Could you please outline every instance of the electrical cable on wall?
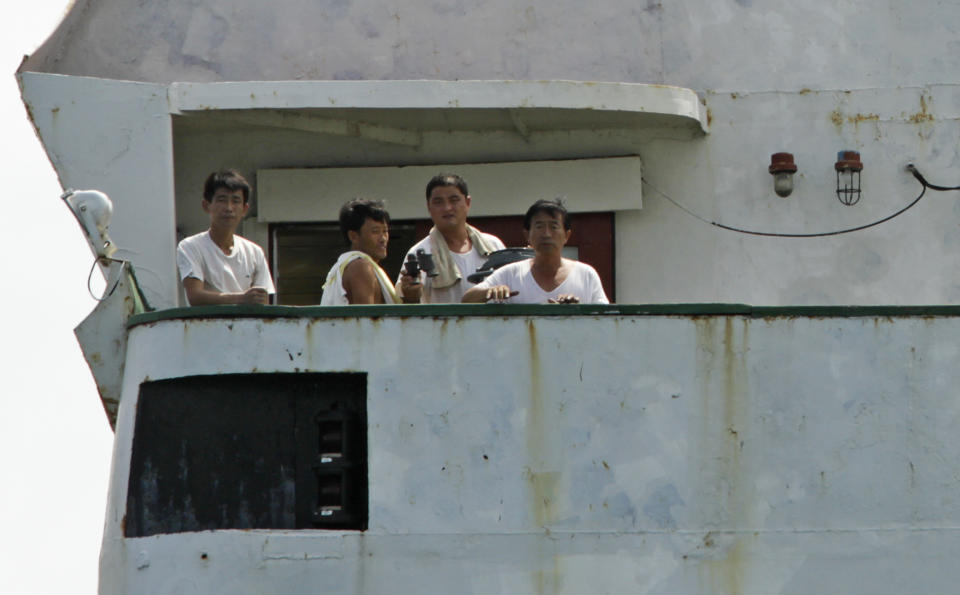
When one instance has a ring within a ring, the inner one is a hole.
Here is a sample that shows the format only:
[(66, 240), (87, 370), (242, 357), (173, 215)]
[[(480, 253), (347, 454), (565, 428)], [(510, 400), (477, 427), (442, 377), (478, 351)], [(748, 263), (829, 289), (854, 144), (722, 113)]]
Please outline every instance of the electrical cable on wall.
[(107, 257), (101, 257), (94, 260), (88, 275), (87, 284), (87, 290), (91, 297), (98, 302), (102, 302), (109, 298), (114, 292), (118, 286), (122, 278), (119, 274), (109, 290), (105, 292), (102, 298), (97, 298), (92, 289), (91, 285), (94, 269), (102, 262), (109, 262), (120, 263), (122, 265), (128, 262), (128, 261)]
[(868, 224), (834, 231), (802, 234), (796, 234), (769, 232), (750, 230), (730, 226), (714, 221), (708, 220), (682, 205), (675, 200), (652, 185), (645, 178), (641, 180), (652, 190), (686, 213), (703, 222), (722, 229), (752, 235), (770, 237), (797, 238), (810, 238), (837, 235), (863, 230), (886, 222), (902, 214), (918, 203), (923, 197), (928, 188), (939, 191), (947, 191), (960, 190), (960, 186), (948, 187), (931, 184), (923, 177), (913, 164), (905, 166), (922, 185), (922, 189), (919, 195), (911, 202), (903, 208), (888, 216)]

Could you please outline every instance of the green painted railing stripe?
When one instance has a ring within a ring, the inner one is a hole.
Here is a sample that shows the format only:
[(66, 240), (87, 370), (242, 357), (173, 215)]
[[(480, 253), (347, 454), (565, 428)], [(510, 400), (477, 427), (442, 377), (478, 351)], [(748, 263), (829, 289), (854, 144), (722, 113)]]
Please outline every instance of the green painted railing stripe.
[(340, 306), (330, 307), (308, 306), (270, 306), (250, 305), (179, 308), (144, 313), (131, 316), (127, 326), (135, 326), (164, 320), (202, 318), (336, 318), (381, 317), (536, 316), (683, 316), (688, 317), (711, 316), (744, 316), (756, 318), (793, 317), (801, 318), (840, 317), (907, 317), (960, 316), (960, 306), (948, 305), (886, 306), (753, 306), (742, 304), (693, 303), (689, 304), (612, 304), (608, 305), (490, 304)]

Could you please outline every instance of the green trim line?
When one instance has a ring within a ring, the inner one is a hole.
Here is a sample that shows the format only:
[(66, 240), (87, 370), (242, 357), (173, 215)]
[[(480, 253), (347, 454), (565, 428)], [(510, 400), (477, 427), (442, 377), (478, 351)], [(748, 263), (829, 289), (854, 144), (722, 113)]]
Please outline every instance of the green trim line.
[(949, 317), (960, 316), (960, 306), (954, 305), (924, 305), (902, 306), (791, 306), (769, 307), (752, 307), (752, 316), (756, 318), (781, 317), (800, 317), (804, 318), (833, 317), (879, 317), (883, 318), (906, 317)]
[(910, 306), (797, 306), (757, 307), (741, 304), (692, 303), (688, 304), (594, 304), (572, 305), (542, 304), (480, 304), (412, 305), (321, 306), (273, 306), (251, 305), (190, 307), (148, 312), (131, 316), (128, 322), (128, 327), (168, 320), (204, 318), (260, 318), (265, 319), (294, 318), (460, 317), (465, 316), (475, 317), (638, 316), (676, 316), (693, 317), (716, 316), (742, 316), (756, 318), (792, 318), (907, 317), (960, 316), (960, 306), (944, 305)]

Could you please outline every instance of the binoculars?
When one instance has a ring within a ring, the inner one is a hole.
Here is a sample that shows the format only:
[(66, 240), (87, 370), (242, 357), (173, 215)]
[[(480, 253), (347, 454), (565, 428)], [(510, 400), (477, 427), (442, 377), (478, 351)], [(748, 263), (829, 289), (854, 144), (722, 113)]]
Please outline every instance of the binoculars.
[(420, 284), (420, 271), (422, 270), (426, 273), (428, 277), (436, 277), (438, 274), (433, 259), (432, 254), (426, 252), (422, 248), (417, 250), (416, 254), (407, 254), (407, 260), (404, 264), (406, 274), (410, 275), (414, 280), (413, 284)]

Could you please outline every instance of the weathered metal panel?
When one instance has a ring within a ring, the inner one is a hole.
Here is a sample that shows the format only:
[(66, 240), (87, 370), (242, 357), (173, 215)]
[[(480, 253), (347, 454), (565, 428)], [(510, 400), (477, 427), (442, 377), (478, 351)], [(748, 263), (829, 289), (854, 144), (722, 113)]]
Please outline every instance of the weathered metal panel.
[(109, 195), (114, 206), (110, 234), (119, 250), (114, 257), (133, 261), (139, 274), (140, 286), (150, 304), (160, 308), (176, 306), (179, 289), (177, 283), (175, 257), (176, 222), (174, 204), (172, 135), (166, 87), (162, 85), (77, 77), (55, 76), (25, 72), (19, 74), (23, 97), (31, 118), (64, 189), (98, 189)]
[(74, 332), (97, 386), (101, 401), (111, 427), (115, 425), (117, 410), (121, 395), (124, 367), (126, 358), (127, 322), (131, 315), (144, 312), (145, 308), (132, 266), (128, 263), (112, 262), (110, 266), (105, 293), (93, 311), (75, 328)]
[(607, 0), (587, 6), (574, 0), (469, 2), (465, 0), (386, 2), (379, 0), (279, 0), (268, 5), (251, 0), (170, 1), (145, 9), (131, 0), (89, 0), (77, 2), (60, 28), (23, 66), (32, 71), (157, 82), (275, 80), (539, 80), (562, 79), (677, 84), (698, 89), (770, 89), (891, 87), (953, 81), (959, 58), (951, 50), (960, 9), (955, 3), (930, 0), (879, 3), (869, 0), (795, 3), (740, 0), (689, 0), (682, 2)]
[[(944, 558), (958, 554), (960, 452), (952, 433), (960, 413), (956, 398), (958, 317), (905, 317), (651, 316), (614, 314), (573, 316), (168, 319), (142, 323), (131, 330), (102, 565), (103, 592), (167, 592), (187, 584), (202, 592), (313, 591), (327, 588), (341, 592), (451, 591), (580, 592), (589, 584), (602, 592), (705, 593), (902, 592), (908, 582), (928, 592), (947, 592), (960, 575)], [(211, 532), (123, 539), (122, 523), (136, 396), (141, 381), (201, 374), (299, 372), (361, 371), (367, 373), (370, 520), (367, 532)]]

